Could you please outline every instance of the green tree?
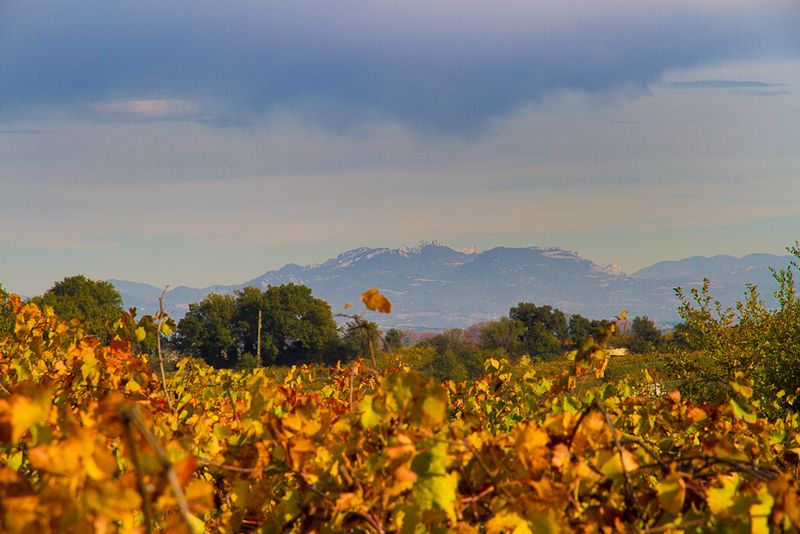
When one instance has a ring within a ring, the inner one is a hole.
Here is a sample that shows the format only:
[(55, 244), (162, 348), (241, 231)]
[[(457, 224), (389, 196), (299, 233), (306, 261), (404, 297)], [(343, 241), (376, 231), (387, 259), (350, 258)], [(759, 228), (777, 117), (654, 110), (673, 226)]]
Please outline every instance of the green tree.
[(505, 353), (507, 357), (515, 358), (523, 353), (523, 349), (522, 337), (524, 330), (524, 326), (520, 321), (504, 316), (497, 320), (489, 322), (483, 325), (479, 333), (480, 345), (482, 349), (487, 350), (502, 349)]
[(454, 352), (449, 350), (441, 354), (437, 354), (435, 358), (423, 365), (420, 369), (420, 371), (430, 375), (440, 381), (449, 380), (453, 380), (457, 382), (463, 381), (470, 377), (470, 375), (464, 358), (459, 356)]
[[(794, 277), (800, 266), (794, 260), (789, 267), (772, 272), (780, 288), (775, 293), (779, 304), (775, 310), (766, 308), (755, 286), (750, 285), (743, 301), (738, 302), (734, 307), (724, 308), (711, 295), (707, 278), (701, 287), (690, 290), (691, 299), (686, 297), (679, 287), (676, 292), (681, 302), (679, 312), (684, 322), (681, 331), (690, 350), (679, 351), (667, 361), (667, 369), (678, 382), (683, 393), (697, 400), (706, 401), (732, 394), (730, 383), (738, 371), (752, 379), (754, 397), (761, 400), (762, 407), (772, 407), (777, 399), (796, 410), (800, 409), (800, 304)], [(789, 251), (800, 261), (800, 246), (796, 243)]]
[(422, 341), (420, 345), (433, 347), (440, 356), (448, 352), (452, 352), (457, 356), (463, 356), (468, 353), (472, 352), (476, 352), (478, 348), (463, 329), (454, 328), (446, 330), (429, 338)]
[(662, 334), (652, 321), (646, 316), (636, 316), (631, 323), (631, 333), (630, 350), (635, 353), (645, 353), (654, 351), (661, 345)]
[(348, 322), (343, 328), (342, 343), (342, 349), (346, 358), (359, 357), (370, 357), (371, 351), (376, 352), (380, 346), (380, 334), (377, 323), (365, 320), (360, 323), (353, 321)]
[(91, 280), (82, 275), (77, 275), (65, 278), (61, 281), (56, 283), (46, 292), (41, 296), (32, 298), (30, 301), (40, 306), (47, 305), (52, 306), (55, 312), (62, 320), (69, 321), (76, 319), (81, 321), (87, 334), (95, 337), (104, 342), (108, 342), (113, 336), (113, 324), (123, 314), (122, 297), (112, 284), (108, 282)]
[(401, 331), (395, 328), (391, 328), (384, 333), (383, 344), (384, 350), (387, 352), (392, 352), (398, 350), (404, 346), (403, 335)]
[(234, 320), (236, 309), (234, 296), (211, 293), (199, 302), (190, 304), (188, 313), (179, 321), (173, 343), (176, 349), (184, 353), (200, 357), (210, 365), (218, 368), (235, 366), (240, 352), (239, 344), (234, 327)]
[(533, 303), (520, 303), (509, 311), (509, 318), (518, 321), (523, 325), (522, 341), (525, 349), (533, 358), (551, 358), (560, 354), (568, 334), (568, 325), (565, 313), (548, 305), (537, 306)]
[(287, 284), (279, 286), (270, 286), (263, 293), (262, 360), (282, 361), (288, 363), (311, 358), (321, 358), (335, 348), (339, 341), (337, 329), (329, 303), (313, 297), (310, 287), (294, 284)]
[(482, 364), (483, 362), (478, 345), (472, 340), (467, 332), (462, 329), (449, 329), (423, 341), (419, 344), (424, 347), (432, 347), (436, 352), (436, 357), (427, 362), (418, 369), (424, 372), (430, 374), (440, 380), (451, 379), (459, 381), (468, 378), (475, 378), (481, 375), (483, 371)]
[(609, 325), (609, 320), (603, 320), (589, 319), (579, 314), (574, 314), (570, 316), (568, 327), (568, 338), (572, 347), (579, 347), (588, 337), (596, 335), (599, 330)]
[(263, 356), (265, 347), (272, 341), (264, 326), (264, 316), (266, 312), (266, 295), (259, 287), (249, 286), (235, 292), (234, 303), (234, 314), (232, 328), (233, 332), (240, 344), (241, 351), (257, 358), (259, 346), (259, 315), (261, 319), (261, 336), (262, 358), (261, 365), (265, 364)]
[[(180, 350), (197, 355), (216, 367), (235, 367), (240, 354), (256, 355), (258, 350), (259, 312), (261, 313), (261, 364), (278, 362), (291, 363), (314, 356), (321, 357), (337, 345), (339, 338), (329, 304), (313, 297), (309, 288), (301, 285), (290, 284), (278, 286), (271, 286), (264, 290), (254, 287), (247, 287), (233, 295), (222, 295), (210, 294), (200, 302), (190, 305), (190, 311), (178, 324), (175, 346)], [(252, 358), (248, 356), (248, 365), (252, 365)]]
[(7, 305), (9, 295), (0, 283), (0, 338), (12, 333), (13, 333), (15, 320), (13, 314)]
[(439, 356), (431, 345), (417, 344), (409, 347), (402, 347), (396, 351), (391, 353), (383, 354), (381, 360), (383, 366), (391, 366), (393, 363), (398, 362), (417, 370), (421, 370)]
[(593, 331), (592, 322), (587, 318), (579, 314), (574, 314), (569, 317), (568, 329), (569, 337), (573, 346), (580, 346), (584, 340), (591, 336)]

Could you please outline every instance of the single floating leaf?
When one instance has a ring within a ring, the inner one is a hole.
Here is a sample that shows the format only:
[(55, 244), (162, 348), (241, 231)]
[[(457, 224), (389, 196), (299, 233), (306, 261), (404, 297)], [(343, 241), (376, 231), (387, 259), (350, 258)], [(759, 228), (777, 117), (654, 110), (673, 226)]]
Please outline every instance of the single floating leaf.
[(389, 300), (385, 296), (381, 294), (377, 288), (372, 288), (362, 293), (361, 297), (366, 307), (370, 310), (382, 313), (390, 313), (392, 308)]

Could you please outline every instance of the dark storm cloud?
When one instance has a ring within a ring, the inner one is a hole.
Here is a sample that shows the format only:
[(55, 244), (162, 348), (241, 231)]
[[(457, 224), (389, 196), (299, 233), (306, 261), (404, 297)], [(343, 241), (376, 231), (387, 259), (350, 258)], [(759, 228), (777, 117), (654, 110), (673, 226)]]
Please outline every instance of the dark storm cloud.
[(524, 2), (430, 1), (390, 2), (361, 0), (269, 2), (219, 2), (131, 0), (105, 1), (77, 0), (69, 1), (7, 0), (0, 8), (0, 116), (21, 118), (55, 109), (97, 118), (98, 104), (112, 107), (141, 100), (166, 102), (156, 119), (169, 119), (169, 101), (195, 102), (197, 119), (216, 124), (239, 124), (277, 109), (287, 109), (334, 128), (346, 127), (374, 117), (395, 119), (421, 132), (478, 132), (488, 121), (560, 89), (599, 92), (622, 86), (645, 88), (670, 68), (689, 67), (717, 60), (797, 55), (800, 50), (796, 30), (800, 25), (800, 10), (790, 4), (734, 3), (723, 9), (711, 2)]

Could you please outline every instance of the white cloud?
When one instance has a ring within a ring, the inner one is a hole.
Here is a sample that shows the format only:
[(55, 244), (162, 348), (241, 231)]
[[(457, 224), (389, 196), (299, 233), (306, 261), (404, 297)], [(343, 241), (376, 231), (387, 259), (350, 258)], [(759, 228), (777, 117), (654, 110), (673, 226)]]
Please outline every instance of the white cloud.
[(194, 101), (179, 99), (120, 99), (116, 100), (107, 100), (91, 103), (89, 106), (92, 111), (104, 115), (121, 118), (168, 119), (188, 118), (197, 115), (199, 110), (197, 105)]

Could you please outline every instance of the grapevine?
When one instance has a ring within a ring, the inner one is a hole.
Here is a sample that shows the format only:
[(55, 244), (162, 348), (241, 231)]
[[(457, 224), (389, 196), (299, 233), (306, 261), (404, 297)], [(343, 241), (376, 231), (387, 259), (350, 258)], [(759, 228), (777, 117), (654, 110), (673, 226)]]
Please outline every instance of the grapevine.
[[(753, 532), (800, 530), (798, 416), (790, 411), (777, 420), (764, 418), (747, 376), (736, 374), (729, 397), (712, 404), (695, 404), (676, 392), (658, 393), (652, 371), (613, 383), (604, 380), (606, 338), (613, 334), (613, 324), (579, 349), (574, 362), (559, 376), (538, 376), (535, 370), (499, 359), (487, 359), (481, 380), (439, 383), (396, 361), (381, 368), (358, 361), (329, 367), (297, 366), (281, 377), (264, 368), (251, 371), (215, 370), (199, 360), (184, 358), (165, 385), (123, 331), (106, 346), (56, 317), (50, 308), (40, 309), (13, 296), (8, 300), (15, 317), (14, 333), (0, 341), (0, 525), (7, 532), (391, 532), (597, 532), (601, 531), (698, 532), (737, 526)], [(159, 336), (164, 322), (151, 320), (135, 337)]]

